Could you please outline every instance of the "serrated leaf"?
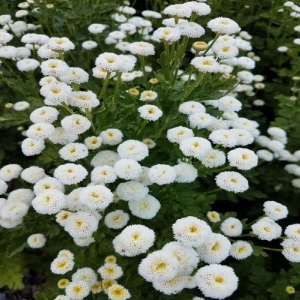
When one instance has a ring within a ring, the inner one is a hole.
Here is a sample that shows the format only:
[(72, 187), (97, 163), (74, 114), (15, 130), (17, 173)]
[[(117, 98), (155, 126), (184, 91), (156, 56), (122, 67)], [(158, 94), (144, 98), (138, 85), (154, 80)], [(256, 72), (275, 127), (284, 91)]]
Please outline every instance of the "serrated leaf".
[(6, 286), (10, 289), (22, 289), (24, 286), (23, 282), (23, 278), (25, 274), (25, 269), (24, 262), (21, 258), (16, 256), (13, 258), (9, 259), (5, 257), (4, 253), (0, 253), (0, 288)]

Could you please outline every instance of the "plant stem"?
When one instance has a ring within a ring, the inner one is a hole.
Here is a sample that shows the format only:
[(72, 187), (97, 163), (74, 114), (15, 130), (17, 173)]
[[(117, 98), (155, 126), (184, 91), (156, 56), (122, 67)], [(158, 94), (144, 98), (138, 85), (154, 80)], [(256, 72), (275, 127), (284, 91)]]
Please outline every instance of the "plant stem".
[(85, 112), (88, 119), (91, 123), (91, 126), (94, 134), (97, 135), (95, 127), (93, 122), (93, 118), (90, 110), (88, 109), (90, 108), (85, 108)]
[(116, 85), (115, 88), (112, 101), (114, 102), (118, 91), (119, 89), (120, 84), (121, 80), (122, 73), (120, 72), (118, 72)]
[(207, 194), (205, 195), (215, 193), (220, 191), (223, 189), (220, 188), (219, 188), (205, 192), (202, 192), (202, 194)]
[(139, 136), (143, 131), (148, 121), (146, 120), (144, 120), (138, 132), (137, 131), (137, 136)]
[(138, 55), (140, 62), (143, 74), (144, 79), (145, 81), (145, 85), (148, 90), (149, 88), (149, 82), (147, 80), (147, 75), (145, 65), (145, 60), (143, 56), (139, 55)]
[(102, 96), (105, 100), (106, 90), (107, 86), (110, 78), (111, 72), (106, 71), (108, 72), (107, 73), (102, 89), (98, 97), (99, 98), (99, 102), (102, 98)]

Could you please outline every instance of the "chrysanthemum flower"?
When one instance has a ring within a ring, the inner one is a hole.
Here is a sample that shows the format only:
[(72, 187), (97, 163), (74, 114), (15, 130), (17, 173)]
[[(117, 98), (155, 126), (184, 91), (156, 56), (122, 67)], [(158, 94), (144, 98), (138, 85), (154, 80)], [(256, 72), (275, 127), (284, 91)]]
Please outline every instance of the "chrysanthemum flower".
[(116, 229), (120, 229), (126, 226), (129, 220), (129, 214), (126, 213), (122, 210), (116, 210), (111, 212), (106, 215), (104, 221), (105, 225), (109, 228)]
[(211, 233), (211, 228), (206, 222), (199, 219), (195, 217), (190, 216), (184, 218), (178, 219), (172, 226), (174, 237), (177, 241), (180, 241), (183, 245), (188, 246), (198, 247), (208, 238)]
[(250, 256), (253, 252), (253, 250), (251, 244), (245, 241), (236, 241), (231, 245), (230, 254), (233, 257), (238, 260), (241, 260), (246, 258)]
[(198, 287), (204, 295), (206, 297), (210, 297), (216, 299), (224, 299), (232, 295), (235, 290), (237, 289), (238, 285), (238, 278), (231, 267), (215, 264), (210, 264), (212, 265), (205, 266), (199, 269), (195, 276), (196, 281)]

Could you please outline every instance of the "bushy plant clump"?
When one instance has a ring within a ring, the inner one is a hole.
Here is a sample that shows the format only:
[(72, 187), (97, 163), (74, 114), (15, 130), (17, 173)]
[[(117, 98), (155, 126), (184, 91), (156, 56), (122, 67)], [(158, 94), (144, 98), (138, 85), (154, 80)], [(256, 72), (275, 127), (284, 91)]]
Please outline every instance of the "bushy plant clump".
[[(230, 14), (213, 15), (222, 8), (217, 4), (192, 1), (161, 6), (161, 2), (146, 3), (147, 8), (139, 11), (128, 3), (90, 1), (86, 3), (63, 1), (48, 3), (30, 0), (18, 4), (19, 11), (0, 15), (0, 37), (1, 83), (11, 96), (3, 95), (3, 128), (18, 128), (19, 156), (14, 158), (4, 144), (7, 155), (0, 170), (0, 226), (1, 244), (0, 285), (15, 289), (22, 289), (22, 278), (28, 269), (45, 273), (45, 282), (41, 292), (36, 293), (36, 299), (74, 300), (85, 299), (226, 299), (289, 299), (299, 282), (300, 242), (300, 224), (292, 217), (297, 215), (297, 204), (289, 204), (295, 199), (277, 199), (275, 191), (284, 193), (283, 182), (295, 195), (300, 187), (299, 151), (293, 140), (290, 147), (288, 134), (295, 135), (295, 126), (280, 118), (284, 108), (298, 117), (299, 90), (297, 86), (299, 62), (293, 53), (290, 64), (293, 82), (292, 96), (275, 95), (281, 101), (289, 99), (293, 105), (282, 103), (276, 121), (270, 125), (252, 107), (262, 107), (266, 101), (252, 98), (265, 93), (266, 76), (256, 72), (261, 57), (253, 53), (256, 41)], [(297, 22), (300, 8), (289, 1), (273, 5), (269, 17), (272, 21), (279, 13), (288, 14), (290, 27)], [(299, 41), (296, 37), (289, 49), (299, 53)], [(287, 178), (273, 178), (277, 170)], [(282, 263), (275, 267), (268, 266), (275, 259)]]

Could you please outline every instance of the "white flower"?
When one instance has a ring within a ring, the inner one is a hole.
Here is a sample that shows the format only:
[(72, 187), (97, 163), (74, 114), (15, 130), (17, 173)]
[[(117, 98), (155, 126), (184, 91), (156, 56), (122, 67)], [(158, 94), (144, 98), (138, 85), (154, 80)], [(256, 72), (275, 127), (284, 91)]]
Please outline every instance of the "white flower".
[(238, 278), (231, 267), (215, 264), (210, 264), (212, 265), (205, 266), (199, 269), (195, 276), (196, 282), (198, 287), (204, 295), (206, 297), (217, 299), (224, 299), (232, 295), (235, 290), (237, 289), (238, 285)]
[[(55, 59), (59, 57), (59, 53), (54, 51), (46, 44), (45, 44), (41, 46), (40, 47), (37, 51), (38, 56), (44, 59)], [(64, 72), (63, 71), (61, 75), (63, 75)], [(48, 70), (46, 67), (45, 70)], [(66, 70), (64, 71), (66, 71), (65, 73), (68, 71)], [(53, 72), (53, 74), (57, 74), (55, 73)], [(53, 67), (55, 68), (54, 64)]]
[(54, 171), (54, 177), (55, 177), (61, 182), (66, 185), (76, 184), (84, 180), (88, 174), (87, 170), (81, 165), (80, 164), (76, 165), (76, 164), (69, 163), (67, 164), (61, 165), (57, 167)]
[(88, 207), (93, 210), (94, 209), (103, 210), (109, 206), (113, 201), (113, 194), (110, 189), (104, 186), (100, 185), (95, 185), (97, 186), (89, 186), (84, 188), (79, 194), (79, 201), (83, 203)]
[(88, 31), (94, 34), (102, 33), (108, 26), (106, 25), (94, 23), (95, 24), (91, 24), (88, 28)]
[(212, 57), (196, 57), (192, 59), (191, 64), (192, 65), (200, 72), (207, 73), (214, 73), (218, 72), (219, 68), (219, 63)]
[(171, 27), (161, 27), (159, 28), (153, 32), (153, 37), (163, 42), (165, 42), (172, 43), (177, 41), (180, 40), (181, 36), (181, 33), (179, 29)]
[(165, 281), (170, 280), (177, 275), (178, 265), (178, 261), (171, 255), (167, 252), (163, 251), (156, 251), (147, 255), (147, 257), (142, 260), (138, 268), (138, 272), (146, 281), (150, 282)]
[(102, 143), (102, 138), (98, 136), (99, 137), (95, 136), (89, 136), (91, 137), (87, 137), (84, 141), (85, 146), (90, 150), (94, 150), (100, 148), (100, 147)]
[(105, 151), (101, 151), (95, 155), (91, 161), (91, 165), (95, 167), (107, 165), (113, 167), (116, 162), (120, 159), (119, 155), (116, 152), (108, 150), (103, 150)]
[(49, 214), (49, 215), (57, 213), (62, 209), (64, 208), (65, 204), (65, 196), (61, 191), (52, 189), (53, 190), (46, 190), (46, 191), (39, 194), (33, 199), (32, 204), (33, 208), (40, 214)]
[(281, 244), (283, 247), (282, 253), (287, 260), (298, 263), (300, 262), (300, 241), (292, 239), (285, 239)]
[(91, 173), (91, 178), (92, 182), (104, 184), (115, 182), (117, 178), (117, 175), (113, 167), (106, 165), (102, 166), (99, 166), (93, 169), (93, 170)]
[(57, 59), (48, 59), (50, 60), (43, 61), (41, 64), (41, 70), (43, 74), (43, 75), (48, 76), (59, 77), (63, 75), (68, 72), (69, 67), (68, 66), (64, 61)]
[(139, 55), (141, 56), (145, 56), (154, 55), (155, 53), (154, 46), (151, 44), (147, 42), (133, 42), (128, 46), (128, 50), (133, 54)]
[(153, 105), (144, 105), (138, 108), (138, 112), (140, 113), (140, 117), (149, 121), (155, 121), (159, 119), (163, 114), (163, 113), (157, 106)]
[(144, 143), (137, 140), (127, 140), (119, 145), (117, 149), (120, 158), (127, 159), (133, 159), (137, 161), (141, 161), (142, 160), (149, 155), (149, 151), (148, 148)]
[(183, 139), (194, 137), (194, 135), (193, 131), (189, 128), (181, 126), (173, 128), (172, 128), (167, 131), (167, 137), (170, 142), (175, 143), (180, 143)]
[(237, 65), (238, 65), (246, 69), (254, 69), (255, 67), (255, 61), (252, 59), (248, 57), (238, 57), (237, 60)]
[(132, 159), (120, 159), (120, 160), (116, 162), (114, 166), (114, 170), (118, 177), (124, 179), (129, 180), (136, 179), (140, 177), (142, 173), (142, 168), (141, 166), (136, 160)]
[(74, 261), (65, 257), (56, 257), (52, 262), (50, 268), (51, 272), (55, 274), (64, 274), (72, 270), (75, 264)]
[(206, 156), (211, 149), (211, 143), (206, 139), (198, 137), (191, 137), (189, 138), (183, 139), (180, 143), (179, 147), (182, 152), (185, 156), (190, 156), (194, 157), (198, 159), (201, 159)]
[(73, 274), (71, 279), (72, 279), (73, 283), (74, 281), (76, 282), (81, 281), (81, 280), (85, 282), (90, 286), (94, 285), (97, 281), (97, 275), (93, 269), (86, 267), (84, 268), (77, 269), (77, 271)]
[(288, 226), (287, 226), (284, 232), (287, 237), (295, 240), (300, 241), (300, 224), (293, 224)]
[(18, 201), (18, 202), (13, 201), (11, 202), (7, 201), (1, 208), (0, 213), (0, 218), (4, 219), (5, 220), (15, 221), (19, 219), (22, 219), (27, 213), (29, 209), (29, 205), (23, 202)]
[(236, 167), (237, 169), (244, 170), (249, 170), (258, 165), (258, 156), (251, 150), (244, 148), (237, 148), (228, 152), (227, 156), (230, 166)]
[(98, 69), (99, 68), (105, 70), (109, 72), (116, 72), (120, 70), (122, 63), (122, 61), (118, 55), (114, 53), (105, 52), (105, 53), (100, 54), (97, 58), (95, 62)]
[(110, 300), (126, 300), (130, 298), (131, 298), (131, 296), (128, 290), (124, 287), (118, 284), (114, 283), (108, 288), (107, 293), (108, 296)]
[(80, 159), (84, 158), (88, 156), (88, 151), (87, 147), (83, 144), (79, 143), (70, 143), (66, 145), (59, 150), (59, 154), (62, 159), (69, 161), (74, 162)]
[(210, 168), (215, 168), (225, 164), (226, 160), (226, 157), (224, 152), (220, 150), (215, 150), (213, 149), (209, 151), (208, 154), (201, 159), (201, 162), (205, 167)]
[(211, 229), (207, 223), (195, 217), (190, 216), (184, 218), (178, 219), (172, 226), (173, 233), (176, 240), (181, 242), (183, 245), (188, 246), (198, 247), (208, 238), (211, 233)]
[(122, 142), (123, 134), (119, 129), (111, 128), (101, 132), (100, 135), (100, 136), (102, 140), (103, 144), (114, 145), (120, 144)]
[(254, 234), (258, 236), (259, 239), (264, 240), (270, 241), (275, 239), (281, 236), (282, 229), (281, 228), (276, 222), (271, 219), (267, 217), (264, 217), (252, 225), (251, 228)]
[[(20, 188), (22, 189), (17, 189), (13, 191), (10, 192), (7, 198), (7, 202), (23, 202), (26, 204), (30, 205), (32, 200), (35, 196), (32, 190), (30, 189)], [(1, 181), (7, 186), (5, 182), (2, 179)]]
[(5, 181), (11, 181), (11, 180), (19, 177), (23, 169), (20, 165), (16, 164), (9, 164), (5, 166), (3, 166), (0, 170), (0, 179), (4, 180)]
[(66, 288), (66, 296), (67, 296), (71, 299), (76, 300), (80, 300), (86, 297), (90, 292), (90, 286), (84, 281), (81, 281), (77, 282), (70, 282)]
[(145, 90), (147, 91), (143, 91), (140, 96), (140, 99), (138, 100), (145, 101), (152, 101), (156, 99), (158, 95), (157, 93), (151, 90)]
[(266, 161), (272, 161), (274, 157), (272, 153), (270, 151), (263, 149), (259, 150), (256, 153), (259, 158)]
[(19, 71), (22, 71), (27, 72), (35, 70), (40, 64), (38, 60), (26, 58), (25, 59), (19, 60), (17, 63), (17, 67)]
[(126, 226), (129, 220), (129, 214), (126, 213), (122, 210), (116, 210), (111, 212), (106, 215), (104, 221), (105, 225), (109, 228), (116, 229), (120, 229)]
[(230, 237), (239, 236), (241, 233), (242, 235), (243, 226), (240, 220), (239, 220), (236, 218), (230, 217), (226, 219), (221, 223), (221, 227), (220, 228), (222, 232), (226, 235)]
[(195, 1), (191, 1), (189, 2), (185, 2), (184, 5), (189, 6), (191, 8), (192, 12), (196, 13), (198, 16), (202, 16), (207, 15), (211, 12), (211, 9), (209, 5), (205, 3), (199, 3)]
[(243, 129), (231, 129), (230, 132), (234, 133), (237, 139), (236, 147), (237, 146), (245, 146), (251, 144), (254, 140), (254, 138), (251, 132), (248, 131)]
[(83, 49), (84, 48), (86, 50), (90, 50), (96, 48), (98, 46), (97, 42), (90, 40), (86, 40), (88, 41), (84, 41), (81, 45)]
[(228, 35), (236, 33), (240, 31), (241, 29), (238, 24), (234, 21), (228, 18), (220, 17), (213, 19), (208, 22), (207, 27), (211, 29), (213, 32), (222, 34), (226, 34)]
[(267, 216), (268, 217), (275, 221), (282, 219), (287, 217), (288, 213), (288, 210), (286, 206), (274, 201), (267, 201), (263, 203), (264, 208), (263, 210)]
[(120, 278), (123, 274), (123, 271), (121, 267), (114, 263), (106, 263), (96, 271), (101, 274), (101, 278), (106, 279), (116, 279)]
[(250, 256), (253, 252), (253, 250), (251, 244), (245, 241), (236, 241), (231, 245), (230, 254), (233, 257), (238, 260), (241, 260), (246, 258)]
[(233, 97), (231, 96), (225, 96), (221, 98), (220, 98), (218, 102), (218, 107), (220, 111), (229, 112), (233, 112), (241, 110), (242, 106), (242, 103)]
[(38, 195), (48, 190), (58, 190), (62, 192), (64, 192), (64, 187), (62, 183), (58, 180), (56, 178), (48, 177), (50, 176), (45, 176), (45, 177), (38, 181), (36, 183), (33, 188), (36, 195)]
[(116, 191), (118, 195), (122, 200), (129, 201), (140, 201), (144, 199), (147, 195), (149, 191), (148, 187), (136, 181), (129, 181), (124, 183), (120, 183), (117, 188)]
[(220, 220), (220, 216), (218, 212), (214, 211), (210, 211), (206, 213), (208, 214), (206, 215), (210, 222), (215, 223), (219, 222)]
[(208, 237), (197, 249), (200, 259), (209, 264), (219, 263), (226, 259), (229, 255), (229, 253), (231, 248), (231, 244), (228, 238), (221, 234), (211, 233)]
[(187, 284), (188, 278), (187, 276), (175, 276), (175, 277), (168, 281), (154, 281), (153, 283), (153, 287), (157, 290), (161, 292), (166, 295), (170, 295), (179, 293), (180, 292), (185, 288)]
[(151, 219), (155, 217), (161, 206), (160, 202), (157, 199), (150, 195), (147, 195), (143, 200), (139, 201), (129, 201), (129, 208), (132, 214), (142, 219)]
[(22, 142), (21, 146), (23, 154), (27, 156), (32, 156), (40, 154), (45, 148), (45, 144), (43, 139), (35, 140), (37, 139), (27, 138)]
[(178, 275), (189, 275), (197, 266), (199, 262), (200, 261), (199, 256), (195, 249), (194, 249), (190, 246), (185, 246), (180, 242), (173, 241), (166, 244), (165, 245), (162, 249), (162, 250), (167, 252), (173, 256), (178, 262), (179, 264), (178, 271)]
[(81, 134), (85, 132), (90, 128), (91, 124), (91, 123), (87, 118), (77, 114), (73, 114), (63, 118), (61, 122), (62, 127), (68, 132), (76, 134)]
[(68, 218), (64, 229), (74, 238), (80, 238), (89, 237), (97, 230), (98, 226), (99, 219), (93, 215), (88, 212), (82, 211), (75, 213)]
[(190, 124), (192, 128), (196, 128), (198, 129), (205, 128), (213, 124), (215, 120), (215, 118), (208, 114), (203, 112), (199, 112), (201, 113), (195, 113), (193, 114), (188, 117)]
[(273, 140), (269, 142), (267, 146), (271, 151), (276, 152), (281, 151), (283, 150), (285, 146), (281, 142), (274, 140)]
[(176, 177), (175, 181), (181, 183), (188, 183), (192, 182), (196, 179), (198, 175), (198, 171), (197, 170), (193, 165), (185, 163), (179, 163), (179, 164), (173, 167), (174, 168), (176, 173)]
[(237, 138), (235, 133), (229, 130), (223, 129), (217, 129), (219, 130), (215, 130), (209, 135), (209, 139), (215, 144), (220, 144), (224, 147), (228, 147), (231, 148), (236, 146), (237, 142)]
[(34, 110), (30, 115), (30, 120), (34, 123), (52, 123), (57, 120), (59, 113), (59, 112), (56, 108), (45, 106), (44, 106)]
[(81, 91), (77, 92), (73, 92), (71, 93), (69, 98), (68, 99), (68, 103), (69, 105), (77, 107), (86, 109), (87, 108), (93, 108), (97, 107), (100, 103), (98, 99), (97, 100), (97, 95), (90, 91), (85, 92)]
[(71, 94), (71, 87), (66, 84), (62, 82), (58, 82), (53, 82), (45, 85), (41, 87), (40, 92), (41, 95), (45, 97), (47, 101), (51, 101), (52, 104), (56, 104), (64, 102), (68, 104), (68, 100)]
[(221, 189), (232, 192), (237, 193), (246, 191), (249, 187), (248, 180), (242, 175), (236, 172), (230, 171), (225, 171), (227, 172), (222, 172), (220, 173), (215, 177), (216, 183)]
[(3, 195), (7, 190), (8, 186), (4, 180), (0, 179), (0, 195)]
[(122, 245), (122, 246), (131, 254), (126, 256), (135, 256), (146, 252), (149, 248), (153, 246), (155, 239), (155, 234), (153, 230), (143, 225), (128, 225), (119, 235), (119, 241)]
[(42, 234), (36, 233), (38, 234), (33, 234), (28, 237), (27, 242), (30, 248), (41, 248), (45, 245), (46, 241), (46, 239), (44, 235)]
[(66, 51), (75, 49), (75, 46), (68, 38), (64, 37), (60, 38), (54, 37), (52, 37), (48, 40), (47, 45), (48, 45), (50, 49), (57, 51), (61, 51), (65, 52)]
[(176, 177), (176, 172), (174, 168), (168, 165), (162, 164), (158, 164), (151, 167), (148, 172), (148, 176), (150, 180), (151, 181), (159, 185), (169, 184), (175, 181)]
[(66, 130), (62, 127), (57, 127), (54, 132), (50, 137), (49, 135), (49, 139), (52, 143), (57, 144), (65, 145), (73, 142), (77, 140), (78, 139), (78, 135), (76, 133), (72, 133)]
[(186, 36), (190, 38), (199, 38), (205, 34), (205, 31), (203, 27), (198, 24), (194, 22), (185, 22), (183, 23), (179, 23), (175, 25), (175, 29), (179, 29), (180, 32), (182, 36)]
[(188, 18), (191, 16), (192, 12), (191, 8), (187, 5), (181, 4), (176, 4), (174, 5), (170, 5), (165, 8), (163, 12), (168, 15), (176, 17), (187, 18)]
[(54, 133), (55, 129), (55, 128), (52, 124), (46, 123), (35, 123), (29, 127), (26, 133), (27, 137), (30, 138), (37, 140), (41, 139), (45, 139), (49, 137), (50, 135)]

